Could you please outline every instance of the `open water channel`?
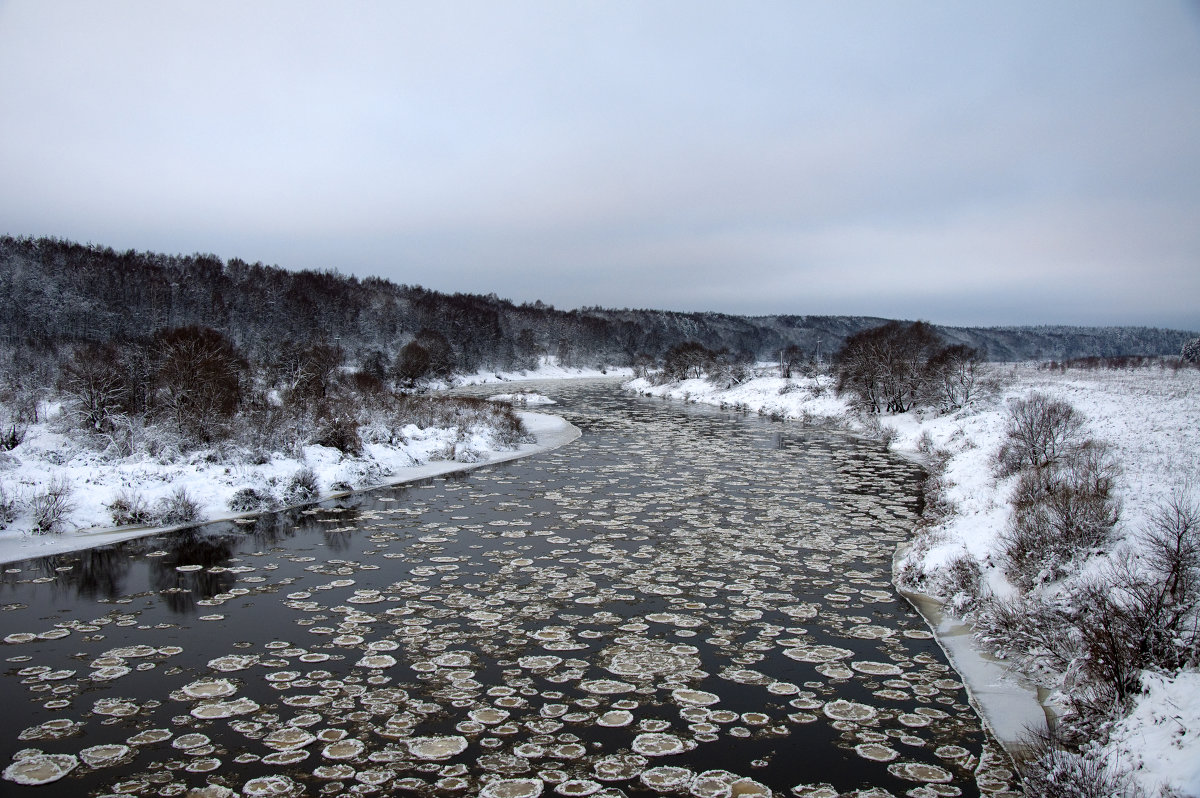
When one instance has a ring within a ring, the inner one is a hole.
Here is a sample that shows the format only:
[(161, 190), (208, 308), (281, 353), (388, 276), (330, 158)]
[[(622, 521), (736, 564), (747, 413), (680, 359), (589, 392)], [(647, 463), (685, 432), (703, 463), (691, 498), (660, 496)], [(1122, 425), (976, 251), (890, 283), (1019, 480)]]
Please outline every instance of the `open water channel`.
[(245, 795), (620, 795), (975, 796), (1008, 790), (1008, 773), (927, 627), (890, 584), (891, 559), (916, 517), (918, 474), (914, 466), (846, 433), (626, 396), (608, 381), (540, 385), (584, 437), (553, 452), (456, 476), (349, 496), (317, 506), (0, 567), (0, 707), (0, 793), (7, 796), (184, 795), (192, 788), (219, 784)]

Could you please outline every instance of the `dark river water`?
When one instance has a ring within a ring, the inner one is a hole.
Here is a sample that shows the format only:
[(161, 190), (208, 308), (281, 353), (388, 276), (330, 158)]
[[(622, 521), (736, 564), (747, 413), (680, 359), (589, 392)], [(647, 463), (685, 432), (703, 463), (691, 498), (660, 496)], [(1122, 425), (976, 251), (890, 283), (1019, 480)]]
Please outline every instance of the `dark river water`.
[(203, 785), (225, 786), (243, 795), (621, 795), (974, 796), (1004, 792), (1009, 777), (927, 627), (889, 582), (891, 559), (917, 514), (918, 473), (913, 466), (849, 434), (625, 396), (612, 382), (540, 385), (584, 437), (557, 451), (460, 475), (350, 496), (314, 507), (1, 567), (1, 796), (180, 795)]

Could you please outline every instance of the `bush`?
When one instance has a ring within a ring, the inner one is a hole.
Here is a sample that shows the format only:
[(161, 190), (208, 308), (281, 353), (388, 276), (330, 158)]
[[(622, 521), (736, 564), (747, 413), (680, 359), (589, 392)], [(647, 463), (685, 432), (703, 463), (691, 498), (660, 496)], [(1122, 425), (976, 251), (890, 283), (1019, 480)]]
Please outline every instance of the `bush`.
[(986, 591), (982, 583), (982, 573), (979, 563), (968, 554), (962, 554), (949, 562), (946, 567), (938, 571), (936, 590), (939, 595), (947, 596), (950, 607), (960, 615), (970, 612), (978, 606)]
[(307, 466), (298, 470), (291, 478), (285, 490), (285, 500), (287, 504), (302, 504), (314, 500), (320, 493), (320, 486), (315, 472)]
[(1184, 344), (1181, 350), (1180, 359), (1183, 363), (1200, 364), (1200, 336)]
[(6, 490), (2, 484), (0, 484), (0, 529), (4, 529), (17, 517), (17, 503), (15, 498), (9, 497)]
[(4, 419), (0, 421), (0, 451), (6, 451), (14, 449), (23, 442), (29, 426), (28, 422), (20, 418), (18, 414), (8, 412), (6, 408), (0, 407), (0, 415)]
[(179, 487), (167, 496), (160, 499), (155, 506), (155, 510), (159, 523), (165, 526), (184, 524), (201, 520), (201, 514), (199, 505), (188, 493), (185, 488)]
[(1061, 471), (1027, 470), (1021, 473), (1012, 501), (1013, 511), (1010, 527), (1002, 537), (1009, 564), (1008, 573), (1015, 583), (1027, 590), (1036, 584), (1060, 578), (1073, 558), (1085, 551), (1099, 547), (1106, 543), (1119, 518), (1120, 508), (1115, 495), (1115, 482), (1119, 469), (1108, 447), (1100, 443), (1090, 441), (1076, 448), (1069, 460), (1059, 463)]
[(107, 506), (114, 526), (122, 526), (135, 525), (140, 526), (154, 523), (156, 518), (150, 507), (140, 493), (122, 491)]
[(228, 508), (235, 512), (253, 512), (274, 509), (278, 504), (274, 496), (267, 492), (257, 490), (251, 487), (246, 487), (238, 490), (231, 496), (227, 503)]
[(36, 491), (28, 503), (33, 522), (31, 531), (37, 534), (61, 533), (62, 528), (74, 506), (70, 500), (71, 484), (64, 478), (54, 478), (43, 491)]
[(1086, 756), (1070, 751), (1055, 732), (1046, 731), (1031, 735), (1026, 741), (1026, 753), (1017, 765), (1021, 773), (1023, 794), (1032, 798), (1054, 797), (1059, 798), (1112, 798), (1117, 795), (1126, 798), (1144, 798), (1145, 794), (1127, 773), (1092, 756)]
[(1139, 562), (1129, 557), (1116, 558), (1106, 572), (1080, 586), (1074, 594), (1079, 610), (1076, 624), (1084, 652), (1083, 667), (1096, 684), (1092, 701), (1107, 707), (1119, 706), (1140, 690), (1140, 671), (1151, 667), (1174, 673), (1200, 656), (1200, 508), (1178, 495), (1161, 505), (1139, 537), (1146, 551)]
[(342, 414), (324, 420), (313, 439), (314, 444), (330, 447), (352, 456), (360, 456), (363, 451), (363, 444), (358, 431), (358, 424), (356, 419), (350, 415)]
[(1005, 439), (997, 455), (998, 476), (1004, 477), (1013, 475), (1027, 468), (1039, 473), (1057, 465), (1085, 440), (1084, 434), (1085, 418), (1067, 402), (1053, 399), (1035, 391), (1024, 399), (1013, 400), (1010, 404)]
[(721, 353), (709, 349), (695, 341), (687, 341), (671, 347), (664, 356), (662, 376), (667, 380), (682, 380), (702, 377), (714, 367)]
[(977, 394), (979, 383), (979, 367), (983, 359), (979, 350), (960, 344), (945, 347), (934, 353), (928, 360), (921, 390), (921, 398), (924, 403), (946, 412), (956, 410), (967, 404)]
[(1174, 606), (1194, 608), (1200, 597), (1200, 507), (1184, 496), (1182, 492), (1177, 492), (1158, 508), (1138, 537), (1150, 569), (1161, 577), (1165, 600)]

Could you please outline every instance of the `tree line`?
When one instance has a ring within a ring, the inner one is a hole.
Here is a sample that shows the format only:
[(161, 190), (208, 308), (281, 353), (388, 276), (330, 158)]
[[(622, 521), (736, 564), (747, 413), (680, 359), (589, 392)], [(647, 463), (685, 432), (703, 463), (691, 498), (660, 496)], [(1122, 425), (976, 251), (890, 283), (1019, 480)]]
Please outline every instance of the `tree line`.
[[(379, 376), (410, 343), (402, 378), (417, 381), (437, 374), (529, 369), (548, 356), (560, 364), (599, 367), (660, 363), (673, 347), (695, 343), (731, 361), (776, 360), (790, 348), (803, 356), (785, 358), (794, 364), (835, 352), (850, 336), (886, 323), (886, 319), (846, 316), (739, 316), (640, 309), (583, 308), (565, 311), (539, 302), (517, 304), (493, 295), (443, 293), (373, 277), (359, 278), (327, 270), (294, 271), (207, 254), (169, 255), (80, 244), (59, 239), (0, 236), (0, 338), (11, 345), (51, 348), (67, 345), (147, 340), (163, 330), (197, 326), (219, 331), (244, 355), (263, 361), (283, 342), (339, 347), (348, 365)], [(1022, 327), (966, 328), (936, 326), (931, 329), (950, 344), (966, 346), (996, 360), (1063, 359), (1088, 356), (1177, 355), (1195, 333), (1147, 328)]]

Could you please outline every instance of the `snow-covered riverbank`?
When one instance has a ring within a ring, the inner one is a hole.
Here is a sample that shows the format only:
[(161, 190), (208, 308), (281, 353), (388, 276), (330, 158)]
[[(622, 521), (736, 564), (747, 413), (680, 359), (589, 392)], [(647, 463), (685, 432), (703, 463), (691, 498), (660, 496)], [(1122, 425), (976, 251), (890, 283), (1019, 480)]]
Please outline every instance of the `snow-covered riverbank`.
[(535, 441), (512, 448), (499, 443), (484, 430), (474, 431), (463, 440), (458, 430), (448, 428), (406, 429), (403, 445), (366, 444), (362, 457), (349, 457), (334, 449), (320, 446), (304, 446), (303, 458), (278, 456), (262, 464), (214, 462), (202, 454), (166, 464), (143, 457), (113, 461), (41, 426), (31, 429), (25, 443), (0, 462), (0, 473), (9, 491), (61, 479), (71, 484), (69, 527), (60, 534), (32, 534), (18, 522), (0, 532), (0, 563), (89, 548), (162, 531), (163, 527), (112, 527), (109, 505), (120, 492), (135, 489), (149, 505), (183, 488), (198, 506), (202, 520), (209, 521), (233, 518), (248, 514), (231, 512), (228, 503), (233, 494), (248, 487), (263, 491), (281, 485), (302, 468), (311, 469), (321, 492), (313, 501), (353, 490), (404, 483), (524, 457), (557, 448), (578, 438), (580, 431), (560, 417), (539, 413), (518, 411), (519, 418)]
[(451, 382), (439, 384), (435, 387), (448, 388), (497, 383), (549, 380), (611, 378), (629, 378), (633, 376), (633, 369), (626, 367), (611, 367), (603, 370), (587, 367), (560, 366), (551, 358), (547, 358), (537, 368), (517, 371), (481, 371), (471, 374), (455, 376)]
[[(968, 407), (949, 415), (915, 412), (865, 420), (854, 415), (848, 402), (834, 394), (830, 378), (759, 377), (729, 388), (700, 379), (656, 386), (643, 379), (627, 383), (627, 389), (645, 395), (709, 404), (797, 420), (827, 421), (864, 432), (881, 432), (896, 452), (923, 459), (934, 450), (946, 457), (945, 498), (954, 511), (921, 535), (921, 540), (896, 565), (936, 586), (947, 565), (965, 555), (979, 564), (987, 589), (1001, 598), (1016, 592), (1003, 571), (1002, 536), (1009, 524), (1009, 500), (1016, 478), (997, 479), (993, 459), (1005, 435), (1008, 401), (1037, 392), (1068, 402), (1087, 417), (1089, 435), (1108, 444), (1122, 468), (1119, 492), (1123, 512), (1110, 550), (1083, 567), (1101, 567), (1116, 551), (1137, 546), (1137, 535), (1162, 503), (1181, 490), (1200, 501), (1200, 371), (1149, 368), (1130, 371), (1050, 371), (1030, 365), (988, 367), (996, 387), (979, 395)], [(1200, 674), (1186, 670), (1176, 676), (1148, 676), (1132, 712), (1115, 726), (1100, 759), (1127, 769), (1153, 795), (1163, 786), (1185, 795), (1200, 795)], [(1009, 673), (1003, 661), (990, 660), (960, 625), (936, 616), (930, 621), (971, 687), (974, 698), (999, 738), (1011, 745), (1022, 730), (1022, 717), (1034, 718), (1030, 688), (1020, 689), (1022, 677)], [(1062, 689), (1062, 682), (1049, 672), (1038, 674), (1049, 689)], [(1016, 705), (1023, 693), (1024, 709)]]

